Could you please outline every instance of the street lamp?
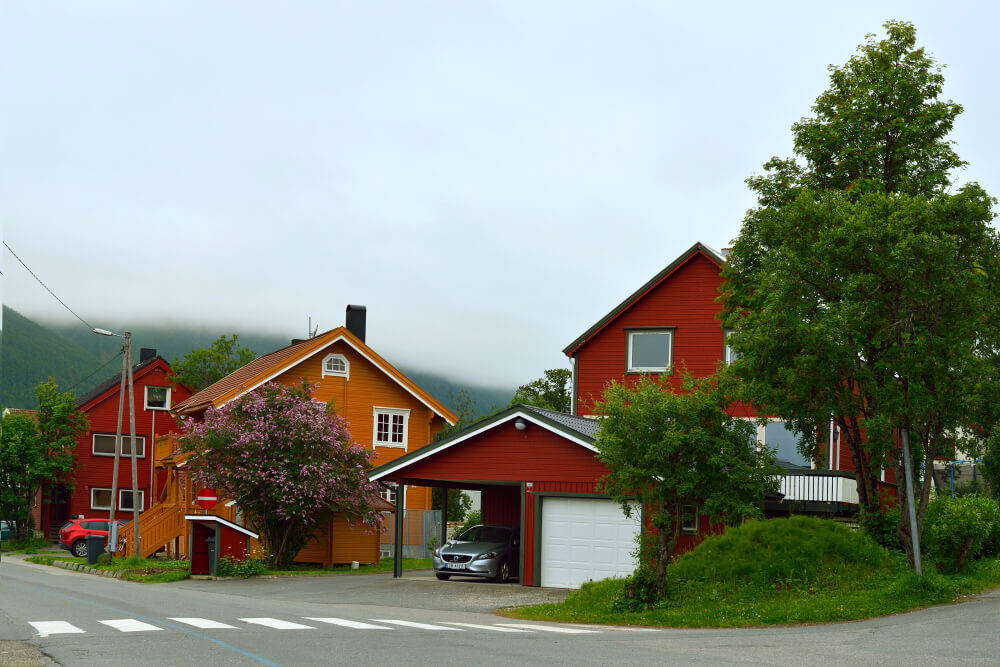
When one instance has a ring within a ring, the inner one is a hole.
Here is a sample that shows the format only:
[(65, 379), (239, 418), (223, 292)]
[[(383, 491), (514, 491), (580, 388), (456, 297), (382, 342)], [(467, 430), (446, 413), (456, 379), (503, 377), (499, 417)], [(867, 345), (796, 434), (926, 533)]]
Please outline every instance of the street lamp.
[(126, 331), (123, 335), (105, 329), (93, 328), (93, 334), (123, 338), (123, 362), (119, 392), (119, 405), (115, 445), (113, 472), (109, 518), (109, 541), (113, 547), (109, 550), (113, 554), (117, 548), (117, 531), (115, 521), (115, 512), (118, 501), (118, 483), (119, 465), (122, 441), (122, 426), (125, 391), (127, 386), (129, 401), (131, 452), (132, 497), (134, 544), (133, 553), (138, 557), (140, 552), (139, 507), (137, 503), (138, 493), (137, 482), (138, 478), (136, 453), (134, 389), (133, 383), (132, 350), (131, 332)]

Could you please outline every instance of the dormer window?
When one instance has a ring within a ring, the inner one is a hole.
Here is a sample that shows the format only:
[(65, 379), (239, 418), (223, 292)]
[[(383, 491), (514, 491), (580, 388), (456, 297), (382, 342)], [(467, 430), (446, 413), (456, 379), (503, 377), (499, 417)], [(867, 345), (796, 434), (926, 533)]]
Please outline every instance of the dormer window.
[(323, 359), (322, 374), (323, 377), (340, 377), (349, 378), (349, 362), (345, 356), (340, 354), (329, 354)]
[(171, 387), (145, 385), (145, 408), (148, 410), (161, 410), (165, 411), (170, 409)]
[(668, 371), (672, 363), (672, 329), (644, 329), (628, 331), (628, 372), (660, 373)]

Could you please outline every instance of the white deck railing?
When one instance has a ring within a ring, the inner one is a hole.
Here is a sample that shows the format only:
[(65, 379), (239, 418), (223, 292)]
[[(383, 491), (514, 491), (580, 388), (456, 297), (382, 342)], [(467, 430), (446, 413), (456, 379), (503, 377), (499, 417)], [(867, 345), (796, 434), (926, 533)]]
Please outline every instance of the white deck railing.
[(858, 504), (859, 500), (856, 479), (852, 474), (839, 471), (808, 471), (788, 471), (780, 480), (779, 490), (784, 496), (784, 501), (821, 502)]

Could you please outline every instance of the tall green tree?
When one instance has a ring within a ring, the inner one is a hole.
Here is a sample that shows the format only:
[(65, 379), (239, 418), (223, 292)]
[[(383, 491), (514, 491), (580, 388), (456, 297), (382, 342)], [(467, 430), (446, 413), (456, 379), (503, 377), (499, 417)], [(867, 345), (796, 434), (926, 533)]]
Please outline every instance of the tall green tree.
[[(1000, 276), (998, 237), (991, 226), (993, 200), (975, 183), (949, 193), (950, 170), (963, 164), (945, 138), (962, 107), (938, 99), (944, 77), (924, 50), (915, 47), (915, 30), (909, 23), (889, 22), (886, 40), (870, 37), (846, 66), (831, 68), (831, 88), (816, 101), (816, 116), (794, 125), (796, 158), (768, 162), (768, 175), (748, 180), (760, 203), (748, 213), (723, 272), (723, 321), (734, 333), (728, 341), (741, 355), (732, 368), (745, 382), (746, 398), (761, 410), (792, 420), (800, 433), (814, 434), (833, 418), (852, 454), (862, 511), (873, 512), (879, 509), (878, 470), (895, 465), (898, 480), (905, 480), (899, 446), (900, 427), (912, 433), (915, 457), (930, 467), (934, 457), (949, 454), (961, 427), (968, 422), (966, 393), (986, 378), (983, 350), (995, 344), (997, 327), (995, 296)], [(897, 531), (912, 560), (913, 553), (905, 498)], [(931, 485), (927, 474), (917, 500), (918, 532), (921, 528)], [(815, 442), (802, 442), (804, 453), (815, 454)]]
[(562, 368), (545, 370), (542, 377), (527, 384), (518, 387), (511, 401), (511, 405), (518, 404), (525, 404), (561, 412), (570, 412), (572, 399), (570, 382), (572, 376), (571, 371)]
[[(461, 489), (448, 489), (448, 504), (447, 506), (446, 521), (451, 522), (457, 522), (464, 521), (468, 513), (472, 506), (472, 498)], [(444, 492), (443, 488), (435, 487), (432, 491), (432, 508), (436, 509), (441, 507)]]
[(32, 502), (41, 488), (59, 484), (72, 487), (73, 453), (77, 439), (87, 432), (89, 428), (86, 416), (74, 409), (74, 395), (69, 392), (60, 392), (55, 382), (51, 380), (36, 387), (37, 408), (33, 416), (25, 413), (11, 413), (4, 416), (0, 425), (0, 516), (11, 523), (18, 539), (27, 538), (32, 527), (30, 514)]
[(222, 378), (256, 359), (257, 355), (251, 350), (238, 344), (238, 335), (234, 334), (230, 337), (222, 335), (206, 348), (195, 348), (172, 363), (174, 374), (172, 378), (175, 385), (182, 384), (197, 392), (209, 386)]
[(777, 490), (779, 472), (769, 449), (757, 447), (754, 424), (733, 417), (726, 407), (734, 403), (728, 380), (724, 374), (698, 380), (685, 375), (680, 393), (644, 375), (634, 388), (615, 382), (607, 388), (597, 408), (604, 416), (596, 443), (599, 458), (611, 471), (603, 480), (604, 491), (620, 503), (627, 517), (636, 511), (633, 502), (646, 509), (648, 520), (656, 532), (655, 562), (657, 579), (662, 590), (666, 591), (666, 568), (671, 560), (680, 534), (683, 508), (688, 506), (718, 522), (733, 522), (760, 515), (765, 494)]

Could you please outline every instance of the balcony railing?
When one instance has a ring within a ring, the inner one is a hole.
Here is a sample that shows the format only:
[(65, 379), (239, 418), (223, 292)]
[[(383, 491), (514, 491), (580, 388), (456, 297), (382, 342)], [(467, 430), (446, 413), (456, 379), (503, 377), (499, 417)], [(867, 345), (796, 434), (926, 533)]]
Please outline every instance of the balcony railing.
[(858, 504), (859, 500), (856, 479), (853, 473), (839, 471), (817, 470), (793, 470), (787, 472), (780, 480), (779, 490), (784, 496), (784, 501), (835, 503)]

